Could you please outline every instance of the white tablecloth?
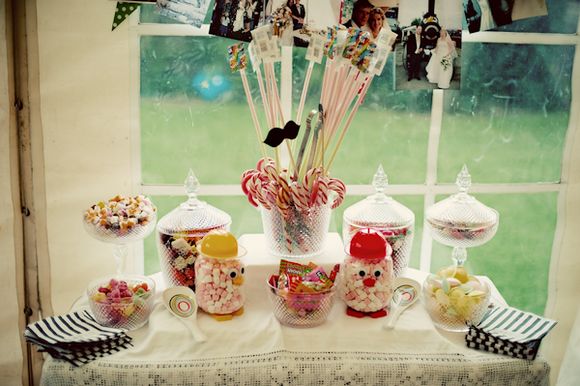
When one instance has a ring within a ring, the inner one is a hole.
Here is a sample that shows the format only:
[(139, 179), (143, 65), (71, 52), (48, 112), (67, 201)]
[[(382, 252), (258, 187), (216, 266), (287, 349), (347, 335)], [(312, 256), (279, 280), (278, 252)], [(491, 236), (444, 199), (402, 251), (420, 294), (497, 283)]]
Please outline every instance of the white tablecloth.
[[(133, 338), (134, 347), (77, 368), (48, 357), (43, 368), (41, 385), (131, 385), (184, 384), (208, 385), (303, 384), (349, 384), (353, 385), (388, 384), (430, 385), (438, 384), (457, 385), (483, 384), (498, 385), (519, 385), (548, 384), (549, 366), (541, 357), (533, 361), (525, 361), (468, 349), (463, 341), (464, 334), (443, 333), (434, 327), (422, 305), (418, 303), (402, 314), (394, 330), (388, 331), (382, 328), (383, 319), (358, 319), (346, 316), (344, 303), (337, 299), (326, 323), (311, 329), (296, 329), (280, 325), (272, 313), (266, 289), (266, 279), (278, 270), (279, 260), (267, 254), (262, 235), (244, 235), (239, 242), (248, 249), (246, 283), (247, 298), (243, 315), (226, 322), (218, 322), (202, 312), (198, 317), (199, 326), (208, 336), (208, 342), (196, 343), (184, 325), (165, 310), (159, 295), (164, 286), (160, 273), (154, 276), (159, 285), (155, 307), (146, 326), (130, 333)], [(343, 259), (342, 245), (338, 234), (330, 234), (324, 254), (313, 261), (328, 268)], [(406, 275), (422, 282), (427, 274), (408, 268)], [(87, 307), (87, 300), (83, 298), (74, 307)], [(495, 301), (502, 303), (502, 299), (493, 286)]]

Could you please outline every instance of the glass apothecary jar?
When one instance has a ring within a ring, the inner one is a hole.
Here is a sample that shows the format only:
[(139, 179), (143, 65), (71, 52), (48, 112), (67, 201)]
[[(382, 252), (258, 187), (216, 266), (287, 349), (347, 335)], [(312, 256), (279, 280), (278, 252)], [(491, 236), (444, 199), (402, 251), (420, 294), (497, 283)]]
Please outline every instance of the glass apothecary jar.
[(197, 192), (200, 184), (191, 169), (185, 182), (185, 189), (187, 193), (188, 199), (158, 221), (157, 228), (157, 244), (160, 263), (165, 280), (168, 286), (186, 286), (195, 291), (195, 273), (194, 264), (199, 254), (196, 245), (210, 231), (218, 229), (229, 230), (231, 223), (231, 217), (225, 212), (197, 199)]
[(388, 179), (381, 164), (375, 174), (372, 183), (375, 189), (376, 193), (354, 204), (345, 210), (343, 217), (343, 245), (348, 246), (353, 236), (361, 229), (371, 228), (381, 232), (393, 250), (392, 256), (394, 273), (395, 277), (400, 276), (408, 266), (413, 242), (415, 217), (410, 209), (385, 194), (385, 190), (388, 185)]

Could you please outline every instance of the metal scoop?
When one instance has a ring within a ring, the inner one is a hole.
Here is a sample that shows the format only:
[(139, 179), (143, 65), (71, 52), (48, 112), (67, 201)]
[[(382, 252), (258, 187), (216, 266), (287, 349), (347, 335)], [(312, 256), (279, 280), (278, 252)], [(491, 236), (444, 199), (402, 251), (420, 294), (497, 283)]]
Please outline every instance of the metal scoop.
[(420, 284), (413, 279), (405, 278), (397, 278), (395, 282), (395, 287), (391, 303), (391, 313), (383, 327), (386, 329), (393, 329), (401, 313), (417, 301), (418, 300)]
[(194, 292), (189, 287), (181, 286), (174, 287), (168, 288), (163, 292), (163, 298), (164, 304), (169, 311), (180, 320), (190, 331), (196, 342), (203, 342), (207, 340), (207, 338), (203, 332), (198, 327), (196, 319), (197, 313), (197, 304)]

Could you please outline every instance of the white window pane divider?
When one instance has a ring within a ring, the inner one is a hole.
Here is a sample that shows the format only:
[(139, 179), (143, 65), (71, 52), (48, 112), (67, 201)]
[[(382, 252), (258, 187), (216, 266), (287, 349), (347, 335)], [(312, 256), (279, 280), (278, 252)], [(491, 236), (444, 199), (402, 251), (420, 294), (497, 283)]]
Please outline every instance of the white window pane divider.
[[(132, 117), (131, 122), (132, 184), (135, 191), (154, 196), (183, 196), (183, 188), (182, 184), (143, 184), (141, 180), (140, 115), (139, 106), (140, 86), (140, 55), (139, 38), (146, 35), (165, 36), (209, 36), (209, 25), (205, 25), (200, 28), (179, 24), (138, 24), (139, 12), (134, 12), (129, 19), (129, 30), (132, 35), (130, 51), (131, 51)], [(457, 188), (454, 184), (437, 184), (437, 160), (444, 106), (444, 97), (443, 90), (434, 90), (433, 95), (427, 157), (427, 175), (425, 184), (388, 185), (387, 193), (391, 195), (424, 195), (424, 206), (425, 210), (435, 202), (436, 195), (455, 193)], [(560, 219), (563, 214), (565, 183), (567, 175), (567, 162), (570, 158), (568, 144), (575, 133), (579, 118), (578, 112), (574, 112), (574, 107), (579, 105), (578, 98), (573, 98), (570, 120), (566, 141), (562, 175), (562, 182), (487, 184), (473, 184), (469, 191), (474, 193), (517, 194), (551, 192), (559, 192), (558, 217), (552, 257), (558, 256), (558, 246), (562, 236), (561, 223)], [(497, 32), (486, 31), (473, 34), (463, 31), (462, 38), (463, 42), (474, 42), (541, 45), (573, 45), (577, 47), (574, 63), (574, 74), (578, 74), (580, 37), (576, 34)], [(292, 103), (292, 47), (284, 47), (282, 51), (283, 58), (280, 81), (282, 107), (286, 120), (291, 119)], [(204, 184), (198, 193), (202, 196), (239, 196), (243, 194), (239, 184)], [(424, 220), (421, 248), (420, 263), (420, 270), (430, 271), (432, 242), (427, 225)], [(375, 191), (371, 185), (347, 185), (348, 195), (370, 195)], [(287, 150), (281, 146), (282, 161), (288, 162)], [(580, 86), (576, 80), (573, 86), (573, 96), (578, 94)], [(135, 252), (137, 256), (144, 256), (142, 243)], [(135, 264), (143, 271), (143, 259)], [(557, 263), (557, 259), (552, 259), (552, 267)], [(555, 283), (554, 277), (550, 277), (550, 283)]]

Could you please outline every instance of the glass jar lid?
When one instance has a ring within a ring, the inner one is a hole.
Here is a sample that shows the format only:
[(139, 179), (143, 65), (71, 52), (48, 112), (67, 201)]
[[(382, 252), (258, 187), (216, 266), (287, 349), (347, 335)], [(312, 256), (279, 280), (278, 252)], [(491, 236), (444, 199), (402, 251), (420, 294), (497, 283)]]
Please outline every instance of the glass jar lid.
[(188, 199), (159, 220), (157, 226), (158, 231), (165, 234), (188, 233), (206, 233), (213, 229), (225, 228), (231, 224), (231, 217), (225, 212), (197, 198), (197, 193), (200, 185), (198, 180), (192, 170), (190, 170), (184, 184)]
[(456, 184), (459, 188), (459, 192), (444, 199), (436, 203), (429, 208), (426, 213), (427, 222), (438, 227), (469, 229), (484, 228), (496, 225), (499, 220), (499, 215), (496, 210), (486, 206), (468, 193), (471, 183), (471, 177), (465, 164), (456, 179)]
[(383, 227), (396, 228), (406, 227), (413, 224), (415, 218), (413, 212), (408, 208), (384, 193), (388, 185), (388, 178), (380, 164), (373, 178), (372, 184), (375, 189), (376, 193), (354, 204), (345, 210), (343, 217), (345, 222), (355, 225), (366, 227), (385, 228)]

